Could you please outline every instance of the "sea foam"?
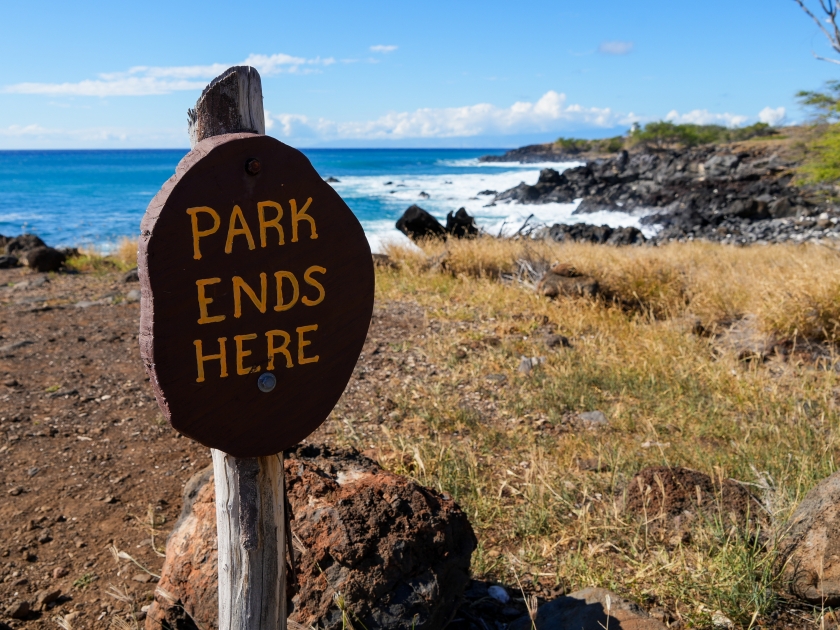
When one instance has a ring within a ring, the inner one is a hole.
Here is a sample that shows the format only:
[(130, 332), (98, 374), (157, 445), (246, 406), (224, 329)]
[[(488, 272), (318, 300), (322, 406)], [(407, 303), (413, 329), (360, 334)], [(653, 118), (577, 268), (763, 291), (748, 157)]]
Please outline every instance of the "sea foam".
[[(649, 236), (653, 233), (651, 229), (640, 224), (640, 216), (619, 212), (605, 211), (580, 215), (573, 215), (580, 202), (539, 204), (491, 203), (496, 193), (512, 188), (523, 182), (533, 185), (537, 182), (541, 167), (549, 167), (561, 171), (580, 165), (573, 162), (565, 163), (529, 164), (487, 162), (466, 159), (462, 160), (441, 160), (437, 163), (449, 172), (431, 175), (424, 174), (395, 177), (385, 175), (345, 176), (332, 185), (353, 209), (355, 200), (376, 201), (386, 214), (396, 218), (410, 205), (416, 204), (428, 211), (444, 224), (447, 213), (462, 207), (475, 218), (478, 226), (490, 235), (511, 235), (521, 228), (527, 219), (529, 225), (582, 222), (608, 225), (612, 227), (638, 227)], [(395, 229), (395, 220), (367, 217), (364, 212), (357, 212), (367, 235), (373, 251), (381, 251), (385, 242), (406, 243), (407, 238)], [(479, 194), (494, 190), (492, 194)]]

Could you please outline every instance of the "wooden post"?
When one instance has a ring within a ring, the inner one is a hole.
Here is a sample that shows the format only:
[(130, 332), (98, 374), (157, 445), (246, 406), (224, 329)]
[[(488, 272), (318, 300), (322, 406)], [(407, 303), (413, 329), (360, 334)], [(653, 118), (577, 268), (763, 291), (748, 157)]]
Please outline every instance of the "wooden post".
[[(211, 448), (215, 475), (218, 558), (219, 630), (287, 630), (286, 618), (284, 481), (282, 455), (251, 458), (238, 458)], [(190, 140), (193, 147), (205, 138), (228, 133), (245, 132), (264, 134), (265, 126), (260, 75), (255, 69), (245, 65), (229, 69), (211, 82), (201, 95), (194, 110), (188, 110)]]
[(284, 482), (282, 457), (237, 458), (215, 449), (211, 449), (215, 474), (218, 557), (219, 630), (286, 630), (285, 563)]

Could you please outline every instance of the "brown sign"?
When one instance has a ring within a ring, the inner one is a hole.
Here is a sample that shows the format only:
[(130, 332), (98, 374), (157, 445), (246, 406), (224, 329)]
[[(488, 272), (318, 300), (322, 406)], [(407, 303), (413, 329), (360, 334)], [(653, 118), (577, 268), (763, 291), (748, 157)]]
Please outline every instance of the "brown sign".
[(327, 418), (346, 386), (362, 348), (373, 309), (374, 273), (369, 245), (358, 220), (337, 193), (323, 181), (303, 154), (268, 136), (241, 133), (212, 137), (199, 143), (178, 165), (176, 172), (151, 202), (142, 221), (138, 268), (142, 285), (140, 350), (160, 406), (174, 428), (201, 443), (241, 458), (275, 454), (305, 438)]

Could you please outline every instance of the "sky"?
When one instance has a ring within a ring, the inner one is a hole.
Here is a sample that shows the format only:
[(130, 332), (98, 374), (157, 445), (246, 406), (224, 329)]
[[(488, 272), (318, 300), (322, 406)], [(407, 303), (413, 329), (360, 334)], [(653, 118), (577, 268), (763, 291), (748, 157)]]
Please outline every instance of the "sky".
[(0, 149), (75, 148), (187, 148), (186, 114), (208, 82), (229, 66), (246, 63), (261, 71), (268, 133), (297, 147), (425, 147), (502, 148), (572, 136), (591, 138), (623, 134), (632, 122), (660, 120), (738, 125), (755, 123), (792, 124), (807, 118), (793, 96), (800, 89), (818, 89), (825, 81), (840, 78), (840, 66), (816, 60), (814, 54), (828, 56), (832, 53), (819, 29), (792, 0), (621, 1), (521, 0), (425, 0), (421, 2), (354, 0), (195, 2), (146, 0), (139, 2), (0, 1), (0, 59)]

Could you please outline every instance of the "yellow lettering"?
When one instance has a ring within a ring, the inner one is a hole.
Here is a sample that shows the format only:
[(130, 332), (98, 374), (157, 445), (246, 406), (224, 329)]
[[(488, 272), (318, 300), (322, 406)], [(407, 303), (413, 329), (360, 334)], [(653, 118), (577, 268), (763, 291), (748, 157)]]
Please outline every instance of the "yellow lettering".
[[(282, 330), (272, 330), (265, 333), (268, 341), (268, 359), (267, 370), (270, 371), (274, 369), (274, 358), (276, 354), (281, 353), (285, 355), (287, 368), (293, 368), (293, 363), (292, 358), (288, 348), (290, 341), (290, 335), (286, 332)], [(284, 339), (282, 346), (278, 347), (274, 346), (274, 336), (280, 336)]]
[[(248, 226), (241, 209), (238, 205), (235, 205), (230, 217), (229, 226), (225, 248), (225, 253), (232, 253), (233, 238), (238, 235), (244, 235), (247, 240), (249, 250), (255, 250), (255, 244), (251, 232)], [(235, 223), (238, 218), (241, 227), (235, 227)]]
[(267, 301), (267, 277), (266, 273), (260, 273), (261, 289), (261, 299), (258, 299), (252, 288), (239, 276), (233, 276), (234, 302), (234, 317), (237, 318), (241, 317), (241, 292), (244, 291), (261, 313), (265, 313)]
[[(275, 311), (279, 312), (288, 310), (294, 306), (298, 300), (299, 296), (299, 285), (297, 280), (293, 273), (288, 271), (279, 271), (274, 274), (276, 278), (277, 304), (274, 308)], [(288, 303), (284, 303), (282, 288), (283, 280), (285, 278), (289, 279), (292, 285), (293, 293), (292, 299)]]
[(318, 329), (318, 325), (309, 325), (296, 328), (296, 332), (298, 333), (298, 364), (300, 365), (317, 362), (319, 359), (319, 355), (307, 358), (304, 355), (304, 347), (310, 345), (312, 342), (304, 340), (304, 333), (311, 331), (315, 331)]
[[(192, 233), (194, 252), (194, 259), (198, 260), (202, 257), (200, 252), (199, 241), (200, 237), (208, 236), (216, 232), (220, 226), (220, 217), (216, 211), (209, 207), (195, 207), (187, 209), (187, 213), (191, 215)], [(198, 225), (198, 213), (205, 213), (210, 215), (214, 219), (213, 227), (207, 230), (199, 230)]]
[(205, 380), (204, 371), (204, 361), (220, 359), (221, 368), (219, 377), (223, 378), (228, 376), (226, 368), (226, 338), (222, 337), (217, 339), (220, 345), (220, 354), (203, 356), (202, 340), (195, 340), (197, 366), (198, 376), (195, 382), (202, 382)]
[[(283, 214), (282, 206), (278, 203), (271, 201), (264, 201), (257, 204), (260, 227), (260, 237), (261, 247), (264, 248), (267, 246), (267, 229), (271, 227), (275, 228), (279, 235), (279, 245), (284, 245), (284, 234), (283, 229), (279, 222)], [(275, 218), (270, 221), (266, 221), (265, 216), (265, 207), (273, 207), (277, 212)]]
[(310, 239), (317, 239), (316, 225), (313, 217), (306, 214), (312, 202), (312, 198), (310, 196), (307, 200), (302, 209), (298, 212), (297, 205), (295, 198), (290, 200), (291, 212), (292, 242), (298, 242), (298, 223), (302, 220), (306, 220), (309, 222), (311, 230)]
[(253, 351), (244, 350), (242, 345), (243, 341), (252, 340), (257, 339), (257, 333), (241, 335), (234, 336), (236, 347), (236, 366), (238, 375), (246, 375), (250, 373), (260, 372), (261, 366), (245, 367), (243, 365), (243, 361), (244, 357), (251, 355)]
[(305, 296), (301, 300), (306, 306), (314, 306), (321, 303), (324, 299), (325, 295), (325, 291), (323, 286), (310, 275), (315, 272), (323, 274), (326, 274), (326, 269), (319, 266), (310, 266), (304, 273), (304, 279), (307, 284), (316, 288), (319, 292), (319, 298), (312, 300)]
[(200, 318), (197, 320), (199, 324), (205, 324), (219, 322), (225, 319), (225, 315), (209, 316), (208, 309), (208, 305), (213, 302), (213, 298), (208, 298), (205, 294), (205, 286), (215, 284), (221, 282), (221, 278), (210, 278), (206, 279), (200, 279), (196, 281), (198, 296), (198, 301), (200, 312)]

